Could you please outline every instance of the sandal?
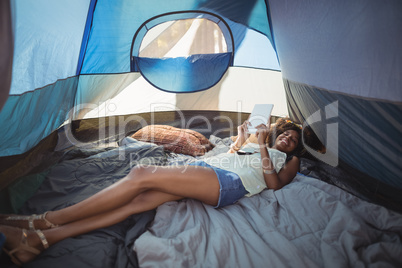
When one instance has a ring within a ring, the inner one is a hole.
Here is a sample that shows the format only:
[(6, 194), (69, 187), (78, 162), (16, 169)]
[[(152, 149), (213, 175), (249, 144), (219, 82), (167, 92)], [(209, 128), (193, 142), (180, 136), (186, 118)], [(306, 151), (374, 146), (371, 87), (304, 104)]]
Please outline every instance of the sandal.
[(30, 216), (16, 215), (11, 215), (7, 217), (3, 220), (3, 224), (10, 226), (15, 226), (10, 224), (12, 223), (7, 224), (7, 221), (28, 221), (28, 229), (32, 231), (34, 231), (38, 228), (35, 228), (34, 223), (35, 220), (40, 220), (44, 221), (44, 222), (47, 227), (48, 228), (40, 228), (42, 229), (46, 229), (59, 227), (59, 225), (56, 225), (52, 223), (46, 219), (47, 212), (44, 213), (39, 215), (34, 214)]
[[(41, 251), (29, 245), (27, 240), (28, 234), (27, 235), (27, 230), (23, 229), (22, 230), (22, 235), (21, 240), (19, 246), (14, 249), (9, 251), (4, 248), (3, 249), (3, 250), (6, 254), (10, 256), (12, 262), (17, 265), (22, 267), (23, 263), (15, 256), (14, 256), (16, 252), (23, 251), (29, 252), (35, 255), (40, 255)], [(49, 248), (49, 245), (47, 240), (45, 236), (41, 230), (35, 230), (34, 232), (38, 235), (41, 241), (44, 248), (45, 249)]]

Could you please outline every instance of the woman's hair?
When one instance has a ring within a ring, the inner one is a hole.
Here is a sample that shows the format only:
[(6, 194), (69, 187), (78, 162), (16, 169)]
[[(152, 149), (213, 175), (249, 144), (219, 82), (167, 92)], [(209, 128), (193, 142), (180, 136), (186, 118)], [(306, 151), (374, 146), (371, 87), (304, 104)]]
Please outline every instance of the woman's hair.
[(305, 150), (303, 145), (302, 138), (302, 126), (292, 121), (288, 118), (281, 118), (277, 120), (275, 124), (271, 126), (269, 135), (268, 135), (267, 139), (267, 143), (269, 147), (273, 146), (277, 137), (284, 132), (288, 130), (292, 130), (296, 131), (299, 135), (299, 140), (298, 145), (294, 151), (289, 154), (299, 156), (303, 154)]

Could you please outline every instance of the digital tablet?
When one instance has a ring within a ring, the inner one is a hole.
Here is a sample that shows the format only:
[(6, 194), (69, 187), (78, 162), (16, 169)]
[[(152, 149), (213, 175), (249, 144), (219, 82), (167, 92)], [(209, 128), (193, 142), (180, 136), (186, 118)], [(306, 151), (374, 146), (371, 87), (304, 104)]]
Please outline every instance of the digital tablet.
[(249, 121), (251, 125), (248, 126), (248, 133), (253, 134), (257, 131), (256, 127), (261, 124), (267, 124), (271, 115), (272, 110), (273, 108), (273, 104), (256, 104), (253, 109), (248, 120)]

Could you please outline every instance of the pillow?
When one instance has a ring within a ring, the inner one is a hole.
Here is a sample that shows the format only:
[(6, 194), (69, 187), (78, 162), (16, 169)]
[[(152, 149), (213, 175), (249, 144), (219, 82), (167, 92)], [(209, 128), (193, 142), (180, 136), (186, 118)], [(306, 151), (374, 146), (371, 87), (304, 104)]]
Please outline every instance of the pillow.
[(193, 130), (187, 129), (181, 129), (166, 125), (149, 125), (144, 127), (132, 135), (131, 137), (139, 141), (152, 142), (158, 145), (162, 145), (165, 150), (177, 153), (195, 156), (203, 155), (214, 147), (214, 146), (205, 136), (200, 133)]

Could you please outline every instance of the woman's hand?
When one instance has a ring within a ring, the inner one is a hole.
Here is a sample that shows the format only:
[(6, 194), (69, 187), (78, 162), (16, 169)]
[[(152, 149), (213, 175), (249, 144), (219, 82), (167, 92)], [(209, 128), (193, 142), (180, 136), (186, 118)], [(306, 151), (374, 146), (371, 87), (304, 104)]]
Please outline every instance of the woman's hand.
[(248, 132), (248, 127), (250, 124), (248, 120), (246, 120), (243, 124), (237, 127), (238, 133), (238, 135), (236, 139), (232, 145), (231, 144), (231, 148), (228, 153), (233, 153), (239, 150), (244, 143), (249, 137), (250, 135)]
[(259, 145), (264, 145), (265, 147), (265, 143), (269, 133), (269, 124), (265, 125), (266, 124), (261, 124), (256, 127), (257, 130), (256, 135), (258, 142)]
[(244, 141), (248, 139), (250, 135), (248, 132), (248, 127), (250, 124), (248, 120), (247, 120), (243, 122), (243, 124), (237, 127), (238, 133), (239, 138)]

